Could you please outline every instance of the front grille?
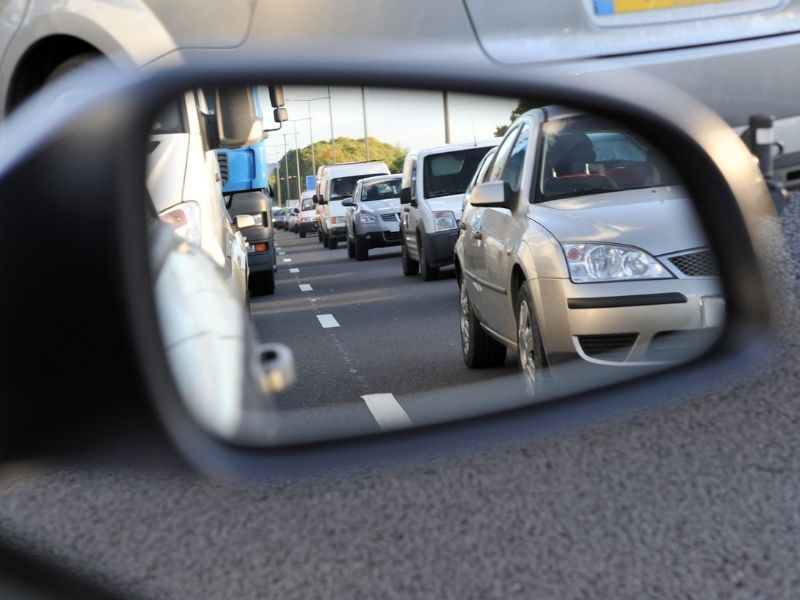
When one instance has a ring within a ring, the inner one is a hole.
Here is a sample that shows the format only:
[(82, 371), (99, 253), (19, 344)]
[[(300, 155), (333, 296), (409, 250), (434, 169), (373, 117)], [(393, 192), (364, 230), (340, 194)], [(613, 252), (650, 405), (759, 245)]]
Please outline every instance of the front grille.
[(399, 215), (395, 213), (385, 213), (380, 215), (381, 219), (385, 222), (397, 222), (399, 219)]
[(669, 259), (682, 274), (691, 277), (710, 277), (717, 276), (718, 272), (713, 253), (709, 250), (698, 251), (678, 256), (674, 256)]
[(222, 184), (225, 185), (228, 180), (228, 157), (226, 153), (222, 152), (217, 154)]
[(591, 357), (609, 361), (615, 361), (620, 362), (626, 359), (638, 337), (638, 333), (624, 333), (620, 334), (582, 335), (577, 336), (581, 347), (584, 353)]
[(400, 232), (383, 232), (384, 240), (388, 242), (391, 242), (400, 241), (401, 237), (401, 236)]
[(696, 329), (658, 332), (652, 339), (645, 360), (661, 362), (674, 362), (685, 361), (697, 355), (707, 348), (719, 336), (719, 330), (710, 329)]

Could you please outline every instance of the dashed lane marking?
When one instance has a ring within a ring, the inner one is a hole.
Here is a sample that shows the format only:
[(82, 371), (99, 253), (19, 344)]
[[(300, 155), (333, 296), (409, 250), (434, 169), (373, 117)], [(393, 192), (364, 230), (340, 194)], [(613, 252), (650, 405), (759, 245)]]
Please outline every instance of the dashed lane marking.
[(332, 314), (323, 314), (321, 315), (317, 315), (317, 318), (323, 328), (334, 328), (340, 326)]
[(300, 291), (304, 292), (308, 292), (313, 291), (312, 285), (308, 284), (299, 284), (299, 287)]
[(391, 393), (378, 393), (361, 396), (368, 408), (380, 427), (384, 430), (398, 429), (412, 427), (413, 423), (409, 416)]
[(289, 273), (298, 273), (300, 272), (299, 268), (290, 268), (289, 271)]
[(292, 259), (290, 258), (284, 258), (283, 261), (285, 263), (291, 263), (292, 261)]

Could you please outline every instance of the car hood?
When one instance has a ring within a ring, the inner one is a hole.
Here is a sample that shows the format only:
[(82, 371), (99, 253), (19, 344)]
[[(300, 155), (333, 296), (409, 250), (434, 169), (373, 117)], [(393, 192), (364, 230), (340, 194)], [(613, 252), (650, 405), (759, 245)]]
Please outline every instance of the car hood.
[(654, 256), (707, 245), (707, 241), (692, 203), (688, 198), (684, 187), (671, 186), (591, 195), (551, 201), (532, 205), (527, 215), (551, 232), (561, 242), (604, 242), (631, 245), (647, 251)]
[(460, 221), (464, 198), (464, 193), (427, 199), (425, 201), (432, 211), (439, 211), (448, 210), (454, 212), (456, 220)]
[(384, 212), (397, 212), (397, 210), (400, 206), (400, 201), (399, 197), (394, 199), (382, 200), (375, 200), (365, 201), (360, 203), (360, 209), (367, 212), (383, 213)]

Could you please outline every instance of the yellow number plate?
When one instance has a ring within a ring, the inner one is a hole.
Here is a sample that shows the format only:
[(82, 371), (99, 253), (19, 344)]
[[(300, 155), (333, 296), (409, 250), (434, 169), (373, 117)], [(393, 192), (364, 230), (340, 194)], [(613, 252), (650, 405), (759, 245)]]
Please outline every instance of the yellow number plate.
[(596, 15), (604, 15), (619, 14), (685, 7), (697, 5), (726, 3), (732, 0), (595, 0)]

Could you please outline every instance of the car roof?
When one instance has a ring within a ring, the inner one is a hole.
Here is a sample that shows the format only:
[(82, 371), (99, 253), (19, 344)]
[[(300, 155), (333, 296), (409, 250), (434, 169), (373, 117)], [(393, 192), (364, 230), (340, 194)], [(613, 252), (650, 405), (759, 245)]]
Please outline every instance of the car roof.
[(442, 153), (473, 148), (486, 147), (491, 147), (496, 146), (500, 142), (502, 138), (492, 138), (487, 140), (481, 140), (473, 142), (447, 144), (424, 148), (409, 154), (415, 154), (419, 156)]
[(381, 175), (366, 177), (359, 181), (365, 183), (369, 183), (381, 181), (386, 180), (399, 179), (403, 178), (401, 174), (391, 174), (389, 175)]

